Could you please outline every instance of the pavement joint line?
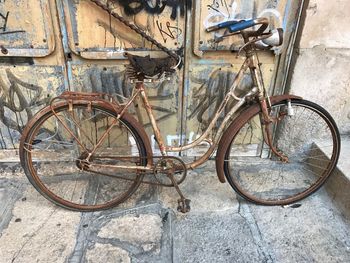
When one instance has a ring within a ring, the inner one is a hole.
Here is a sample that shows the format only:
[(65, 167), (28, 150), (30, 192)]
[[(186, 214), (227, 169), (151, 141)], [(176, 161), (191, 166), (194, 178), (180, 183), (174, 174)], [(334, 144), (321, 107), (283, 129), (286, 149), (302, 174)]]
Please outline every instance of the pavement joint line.
[(95, 220), (99, 220), (107, 218), (115, 218), (112, 216), (118, 216), (128, 214), (136, 211), (145, 209), (153, 207), (158, 207), (156, 206), (161, 205), (159, 201), (157, 202), (145, 205), (138, 205), (131, 208), (126, 208), (122, 210), (116, 211), (110, 211), (110, 214), (108, 210), (104, 211), (106, 212), (107, 211), (108, 215), (104, 214), (96, 218)]
[(91, 222), (91, 218), (93, 215), (93, 213), (81, 213), (81, 215), (80, 222), (78, 227), (78, 231), (76, 235), (76, 242), (73, 251), (69, 257), (68, 260), (69, 263), (76, 263), (81, 262), (86, 253), (86, 248), (88, 244), (88, 234), (90, 226), (90, 224), (88, 224), (88, 228), (86, 230), (83, 226), (87, 223)]
[[(23, 191), (24, 187), (26, 184), (17, 180), (6, 179), (0, 178), (0, 183), (1, 188), (0, 188), (14, 190), (12, 191), (8, 191), (10, 192), (8, 200), (5, 204), (2, 205), (2, 208), (0, 208), (1, 221), (0, 222), (0, 238), (2, 235), (3, 230), (7, 228), (13, 216), (13, 213), (14, 203), (18, 201), (23, 195)], [(20, 184), (16, 185), (13, 185), (13, 182), (17, 182)], [(6, 188), (8, 183), (11, 187)]]
[(254, 241), (255, 245), (259, 248), (258, 251), (259, 255), (261, 253), (263, 257), (267, 263), (271, 263), (276, 262), (275, 257), (272, 252), (268, 248), (268, 247), (265, 243), (261, 232), (259, 227), (253, 215), (250, 210), (249, 205), (250, 204), (244, 203), (242, 205), (240, 198), (237, 198), (239, 205), (238, 214), (246, 221), (248, 225)]
[(20, 254), (24, 248), (30, 241), (31, 240), (35, 237), (46, 224), (55, 212), (57, 211), (58, 207), (55, 207), (54, 209), (45, 220), (41, 225), (39, 225), (37, 229), (32, 232), (29, 237), (23, 244), (20, 249), (16, 252), (12, 259), (11, 263), (14, 263), (16, 259)]

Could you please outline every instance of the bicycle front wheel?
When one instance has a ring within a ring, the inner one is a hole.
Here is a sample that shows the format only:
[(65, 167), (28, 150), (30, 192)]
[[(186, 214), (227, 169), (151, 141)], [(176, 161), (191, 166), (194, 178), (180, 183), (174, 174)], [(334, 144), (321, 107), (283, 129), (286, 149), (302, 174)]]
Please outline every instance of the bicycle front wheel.
[(292, 203), (307, 197), (321, 187), (335, 167), (339, 156), (340, 146), (340, 136), (336, 125), (330, 114), (317, 104), (302, 99), (292, 99), (289, 108), (287, 100), (272, 105), (271, 116), (277, 121), (269, 126), (273, 144), (277, 151), (287, 157), (287, 161), (273, 153), (267, 142), (266, 130), (261, 111), (252, 115), (246, 123), (242, 124), (238, 132), (233, 138), (225, 155), (224, 168), (225, 175), (229, 183), (241, 196), (254, 203), (266, 205), (284, 205)]
[[(21, 162), (27, 177), (34, 187), (45, 197), (51, 201), (65, 208), (81, 211), (90, 211), (110, 208), (126, 200), (138, 187), (142, 179), (142, 172), (130, 171), (123, 169), (116, 169), (116, 166), (146, 166), (147, 162), (145, 146), (137, 130), (133, 127), (125, 116), (118, 120), (116, 113), (112, 110), (96, 104), (83, 103), (70, 105), (66, 104), (54, 107), (55, 114), (50, 110), (43, 111), (25, 134), (26, 137), (21, 139)], [(90, 158), (90, 162), (84, 162), (88, 155), (108, 129), (110, 129), (105, 138)]]

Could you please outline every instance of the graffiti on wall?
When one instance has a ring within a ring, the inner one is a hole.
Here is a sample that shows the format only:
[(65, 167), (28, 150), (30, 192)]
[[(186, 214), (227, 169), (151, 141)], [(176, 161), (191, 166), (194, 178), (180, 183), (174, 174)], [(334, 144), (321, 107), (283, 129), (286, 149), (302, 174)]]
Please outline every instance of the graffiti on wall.
[(33, 108), (43, 106), (48, 103), (49, 98), (43, 97), (43, 88), (39, 86), (25, 82), (14, 75), (10, 69), (6, 69), (7, 82), (11, 84), (9, 85), (5, 82), (5, 78), (0, 77), (0, 123), (2, 127), (0, 125), (0, 147), (5, 149), (9, 147), (1, 136), (3, 136), (1, 129), (6, 129), (6, 134), (10, 134), (11, 147), (15, 147), (14, 137), (12, 138), (13, 131), (21, 133), (28, 120), (34, 116)]
[[(82, 57), (93, 60), (83, 60), (78, 56), (73, 56), (68, 66), (68, 71), (79, 67), (88, 69), (83, 72), (66, 76), (60, 71), (62, 83), (73, 83), (72, 89), (84, 91), (103, 92), (113, 94), (120, 103), (124, 97), (130, 97), (132, 87), (124, 77), (123, 62), (117, 60), (104, 63), (102, 59), (123, 59), (124, 50), (131, 49), (142, 54), (149, 52), (151, 56), (158, 56), (157, 48), (110, 16), (88, 1), (67, 0), (56, 6), (59, 11), (60, 26), (66, 38), (62, 40), (58, 36), (56, 41), (69, 41), (69, 47)], [(186, 25), (186, 11), (195, 9), (199, 16), (187, 12), (197, 19), (187, 35), (198, 32), (199, 50), (206, 50), (214, 33), (205, 32), (205, 27), (227, 20), (256, 17), (264, 15), (283, 19), (286, 2), (273, 0), (205, 0), (201, 1), (183, 0), (101, 0), (101, 2), (113, 5), (113, 10), (146, 32), (169, 49), (176, 50), (185, 44), (186, 26), (191, 27), (193, 25)], [(205, 129), (233, 81), (236, 74), (227, 69), (220, 70), (221, 60), (202, 73), (200, 58), (194, 58), (190, 53), (189, 63), (185, 71), (192, 69), (198, 73), (192, 75), (190, 80), (179, 81), (183, 73), (178, 71), (176, 80), (157, 83), (148, 88), (150, 102), (163, 132), (169, 135), (168, 141), (196, 138), (199, 133), (196, 128)], [(0, 148), (11, 148), (18, 143), (18, 137), (27, 121), (36, 111), (47, 103), (46, 96), (48, 90), (47, 81), (33, 82), (39, 85), (32, 85), (30, 80), (23, 81), (21, 75), (11, 68), (0, 73)], [(30, 5), (25, 3), (34, 3), (36, 0), (0, 0), (0, 40), (2, 34), (11, 34), (24, 31), (17, 29), (25, 29), (31, 40), (31, 29), (23, 23), (21, 27), (19, 21), (26, 21), (23, 5), (35, 9)], [(141, 118), (146, 127), (151, 127), (145, 114), (139, 114), (137, 109), (133, 107), (133, 113)], [(63, 55), (58, 53), (42, 60), (42, 67), (46, 69), (53, 57)], [(179, 106), (188, 103), (184, 110), (185, 121), (179, 119)], [(33, 31), (37, 32), (41, 25), (39, 20), (33, 20)], [(188, 90), (189, 98), (179, 96), (178, 91)], [(217, 60), (214, 52), (208, 55), (207, 60)], [(41, 35), (39, 41), (26, 41), (25, 45), (42, 42)], [(222, 63), (231, 63), (229, 56), (223, 58)], [(38, 68), (35, 64), (28, 72), (29, 75)], [(10, 8), (18, 3), (24, 3), (21, 8)], [(81, 77), (82, 88), (75, 88)], [(12, 139), (12, 144), (8, 134), (16, 134)], [(243, 86), (250, 84), (244, 80)], [(189, 52), (191, 43), (187, 42)], [(7, 135), (6, 146), (4, 139)], [(47, 2), (43, 0), (35, 3)], [(185, 86), (190, 82), (192, 86)], [(38, 61), (34, 58), (34, 64)]]
[[(10, 15), (10, 11), (0, 11), (0, 35), (10, 34), (26, 32), (23, 30), (9, 30), (8, 27), (8, 22)], [(3, 3), (5, 3), (6, 0), (0, 0), (0, 4)]]
[(157, 28), (161, 35), (164, 43), (166, 43), (169, 37), (172, 40), (174, 40), (181, 36), (182, 34), (182, 29), (181, 29), (178, 27), (173, 25), (168, 21), (164, 23), (163, 23), (158, 20), (156, 20), (156, 22)]
[[(83, 73), (81, 70), (77, 75), (85, 77), (81, 80), (78, 81), (82, 83), (83, 91), (88, 90), (92, 92), (99, 92), (112, 94), (119, 103), (124, 103), (126, 99), (131, 97), (132, 90), (134, 86), (128, 80), (125, 75), (125, 71), (117, 71), (105, 68), (101, 70), (97, 68)], [(163, 121), (167, 120), (178, 113), (177, 105), (173, 102), (175, 98), (174, 90), (172, 87), (178, 85), (173, 85), (173, 80), (158, 82), (147, 88), (149, 101), (156, 117), (157, 121), (161, 125)], [(140, 112), (140, 107), (135, 106), (132, 112), (143, 123), (146, 128), (151, 126), (148, 118), (143, 118)], [(164, 107), (161, 105), (173, 105), (170, 107)]]
[[(215, 69), (210, 75), (209, 79), (203, 78), (197, 78), (193, 76), (191, 78), (194, 85), (197, 84), (201, 85), (193, 90), (192, 101), (193, 99), (188, 116), (188, 120), (189, 119), (197, 118), (195, 119), (201, 124), (202, 130), (205, 130), (214, 116), (214, 113), (217, 111), (225, 96), (230, 89), (237, 74), (229, 70)], [(240, 86), (236, 93), (238, 95), (252, 85), (250, 76), (246, 74)], [(227, 105), (227, 109), (225, 109), (225, 112), (232, 108), (232, 102)]]
[(138, 14), (142, 11), (146, 12), (153, 15), (158, 15), (162, 13), (166, 7), (171, 8), (171, 13), (170, 17), (173, 21), (178, 17), (178, 13), (180, 13), (180, 16), (184, 17), (186, 10), (190, 10), (192, 6), (192, 0), (150, 0), (152, 1), (146, 0), (113, 0), (113, 2), (117, 3), (123, 7), (125, 14), (129, 16)]
[[(97, 47), (105, 49), (98, 51), (110, 52), (111, 50), (121, 52), (130, 49), (134, 51), (157, 50), (155, 46), (140, 34), (123, 25), (120, 21), (102, 10), (107, 8), (112, 13), (122, 16), (125, 20), (134, 25), (151, 37), (168, 48), (175, 50), (182, 47), (185, 36), (185, 16), (186, 12), (192, 5), (192, 1), (174, 0), (170, 0), (166, 1), (162, 0), (137, 0), (127, 1), (115, 0), (101, 1), (103, 8), (92, 4), (82, 4), (76, 1), (70, 0), (70, 4), (67, 4), (67, 9), (73, 14), (70, 18), (73, 26), (72, 31), (72, 37), (70, 36), (72, 49), (78, 51), (75, 53), (81, 52), (81, 56), (88, 58), (90, 52), (95, 52)], [(120, 58), (118, 54), (113, 54), (99, 53), (103, 58), (112, 56)], [(91, 12), (92, 7), (96, 14), (92, 19), (87, 20), (86, 18)], [(71, 39), (80, 39), (74, 43)]]

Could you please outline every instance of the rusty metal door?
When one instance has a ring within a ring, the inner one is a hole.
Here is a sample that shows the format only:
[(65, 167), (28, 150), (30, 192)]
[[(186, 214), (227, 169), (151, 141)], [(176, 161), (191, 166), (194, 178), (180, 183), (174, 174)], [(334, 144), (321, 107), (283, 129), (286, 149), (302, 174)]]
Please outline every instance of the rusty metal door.
[[(116, 95), (117, 100), (120, 96), (129, 97), (132, 85), (123, 76), (127, 62), (122, 54), (126, 51), (141, 55), (164, 56), (160, 51), (134, 32), (117, 21), (106, 12), (88, 0), (0, 0), (0, 149), (16, 149), (24, 125), (38, 110), (47, 105), (51, 98), (66, 90), (104, 92)], [(285, 30), (285, 41), (283, 46), (273, 51), (260, 52), (260, 57), (266, 84), (272, 93), (282, 92), (283, 74), (286, 72), (301, 6), (301, 1), (284, 0), (168, 0), (164, 1), (156, 0), (100, 0), (105, 4), (139, 27), (156, 40), (172, 50), (183, 49), (184, 65), (171, 79), (156, 84), (148, 85), (148, 92), (163, 135), (168, 144), (178, 144), (192, 140), (202, 132), (218, 104), (231, 83), (243, 60), (234, 53), (241, 44), (241, 40), (237, 38), (229, 39), (219, 44), (214, 44), (215, 33), (206, 33), (205, 28), (213, 24), (232, 19), (265, 16), (270, 18), (272, 28), (281, 27)], [(151, 135), (150, 125), (145, 113), (137, 106), (131, 110)], [(248, 75), (241, 88), (251, 85)]]

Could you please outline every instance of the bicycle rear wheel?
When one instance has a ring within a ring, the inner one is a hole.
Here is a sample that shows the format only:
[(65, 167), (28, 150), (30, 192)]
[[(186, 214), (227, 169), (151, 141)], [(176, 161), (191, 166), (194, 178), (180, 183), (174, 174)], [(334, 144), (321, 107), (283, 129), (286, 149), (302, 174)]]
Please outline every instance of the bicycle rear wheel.
[[(140, 185), (142, 178), (142, 172), (130, 171), (123, 169), (117, 169), (113, 166), (118, 165), (147, 166), (147, 156), (145, 146), (136, 128), (132, 126), (124, 115), (119, 121), (115, 112), (100, 105), (85, 103), (74, 104), (70, 107), (67, 103), (54, 108), (57, 116), (50, 110), (44, 110), (25, 134), (26, 137), (21, 139), (21, 162), (27, 177), (34, 187), (45, 197), (60, 206), (73, 210), (90, 211), (110, 208), (126, 200)], [(102, 144), (98, 147), (94, 155), (90, 157), (91, 165), (80, 161), (85, 159), (109, 127), (112, 127)], [(112, 125), (115, 121), (116, 125)]]
[(272, 105), (271, 116), (279, 120), (270, 127), (273, 137), (273, 145), (288, 158), (288, 162), (284, 162), (275, 154), (271, 150), (264, 138), (264, 124), (261, 111), (254, 113), (247, 122), (243, 123), (238, 132), (233, 138), (225, 155), (224, 168), (225, 176), (230, 184), (241, 196), (254, 203), (266, 205), (284, 205), (292, 203), (307, 197), (321, 187), (335, 167), (338, 160), (340, 148), (340, 136), (336, 125), (330, 114), (317, 104), (304, 100), (292, 99), (291, 104), (294, 114), (288, 114), (288, 101), (283, 101)]

